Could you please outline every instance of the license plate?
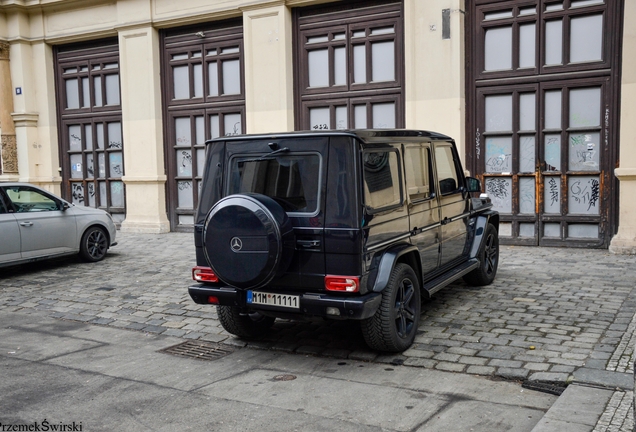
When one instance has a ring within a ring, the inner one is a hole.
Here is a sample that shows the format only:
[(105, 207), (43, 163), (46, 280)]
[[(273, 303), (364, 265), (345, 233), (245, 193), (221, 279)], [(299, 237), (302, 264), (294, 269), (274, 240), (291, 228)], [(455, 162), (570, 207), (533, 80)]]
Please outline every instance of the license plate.
[(293, 309), (299, 309), (299, 296), (270, 293), (258, 291), (247, 291), (247, 304), (263, 305), (274, 306)]

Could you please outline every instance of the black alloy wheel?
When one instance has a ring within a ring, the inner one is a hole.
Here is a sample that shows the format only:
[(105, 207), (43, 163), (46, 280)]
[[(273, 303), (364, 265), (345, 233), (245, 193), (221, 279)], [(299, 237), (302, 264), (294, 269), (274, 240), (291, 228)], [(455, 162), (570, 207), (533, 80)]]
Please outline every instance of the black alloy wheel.
[(393, 270), (387, 286), (382, 293), (382, 301), (374, 316), (361, 322), (362, 331), (366, 342), (373, 349), (389, 352), (401, 352), (410, 347), (414, 340), (419, 325), (421, 310), (421, 296), (419, 282), (412, 268), (406, 264), (398, 263)]
[(464, 281), (470, 285), (479, 286), (489, 285), (495, 278), (497, 272), (499, 259), (499, 243), (497, 230), (493, 225), (489, 223), (486, 228), (485, 238), (477, 256), (480, 261), (480, 266), (463, 277)]
[(80, 249), (80, 256), (85, 260), (89, 262), (96, 262), (102, 260), (106, 255), (108, 248), (108, 238), (104, 230), (99, 227), (91, 227), (83, 234)]

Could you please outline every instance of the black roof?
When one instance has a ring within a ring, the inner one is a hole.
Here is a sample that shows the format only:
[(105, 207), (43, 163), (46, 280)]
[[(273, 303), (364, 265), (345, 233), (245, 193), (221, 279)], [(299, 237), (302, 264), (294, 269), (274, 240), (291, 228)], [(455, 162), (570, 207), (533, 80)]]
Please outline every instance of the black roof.
[(242, 141), (248, 139), (275, 139), (295, 137), (337, 136), (348, 136), (355, 137), (364, 142), (378, 142), (385, 138), (399, 137), (402, 138), (426, 138), (432, 140), (449, 141), (453, 141), (452, 137), (439, 133), (430, 131), (402, 129), (352, 129), (350, 130), (332, 130), (310, 131), (285, 132), (281, 133), (253, 134), (225, 136), (216, 138), (206, 141), (206, 144), (221, 141)]

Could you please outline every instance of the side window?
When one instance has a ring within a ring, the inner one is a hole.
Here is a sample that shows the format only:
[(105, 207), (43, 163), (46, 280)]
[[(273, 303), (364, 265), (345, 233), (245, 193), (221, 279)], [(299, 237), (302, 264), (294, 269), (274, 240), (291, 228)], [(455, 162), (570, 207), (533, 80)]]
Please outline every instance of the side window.
[(455, 192), (459, 186), (459, 178), (453, 156), (452, 147), (448, 145), (437, 145), (435, 148), (435, 156), (437, 177), (439, 184), (440, 194), (444, 195)]
[(399, 160), (397, 151), (393, 149), (367, 151), (363, 153), (363, 168), (365, 203), (371, 210), (380, 210), (395, 206), (399, 206), (402, 202), (401, 177), (398, 160)]
[(59, 210), (57, 202), (37, 191), (25, 188), (15, 187), (5, 189), (5, 191), (16, 208), (16, 212), (31, 212), (52, 211)]
[(0, 214), (8, 213), (8, 210), (3, 201), (2, 197), (0, 195)]
[(431, 197), (430, 151), (429, 146), (415, 145), (406, 147), (404, 156), (405, 164), (405, 173), (407, 185), (407, 192), (411, 201), (423, 200)]

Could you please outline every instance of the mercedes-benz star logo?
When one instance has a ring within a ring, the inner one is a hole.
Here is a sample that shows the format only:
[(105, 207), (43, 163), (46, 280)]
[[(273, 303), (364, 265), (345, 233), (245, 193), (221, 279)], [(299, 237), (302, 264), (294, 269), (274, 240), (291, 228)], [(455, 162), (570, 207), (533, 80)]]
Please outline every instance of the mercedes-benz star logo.
[(237, 252), (241, 250), (242, 248), (242, 243), (241, 239), (237, 237), (233, 237), (230, 242), (230, 246), (232, 250), (232, 251)]

